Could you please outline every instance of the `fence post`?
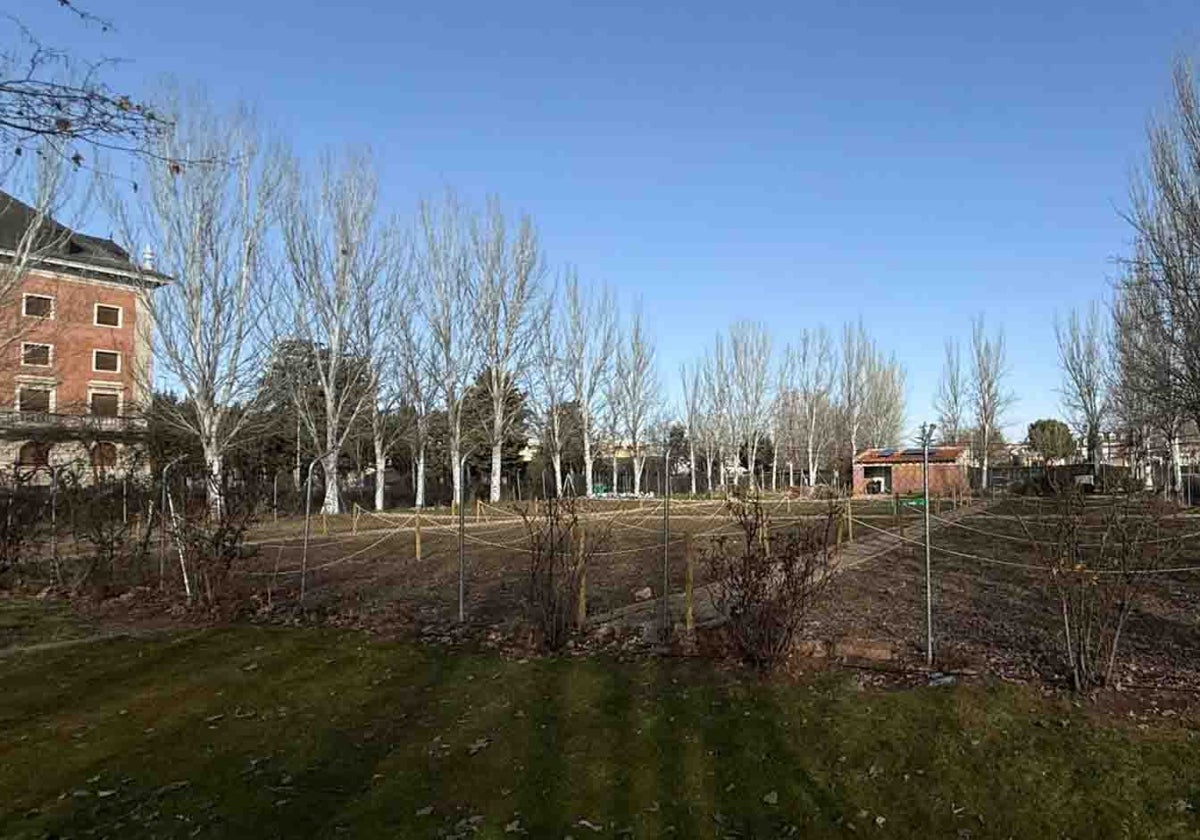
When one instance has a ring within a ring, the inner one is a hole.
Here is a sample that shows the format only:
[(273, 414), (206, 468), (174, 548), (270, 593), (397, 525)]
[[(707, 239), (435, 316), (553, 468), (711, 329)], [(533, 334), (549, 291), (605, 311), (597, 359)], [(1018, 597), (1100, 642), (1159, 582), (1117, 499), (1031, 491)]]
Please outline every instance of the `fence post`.
[(586, 544), (585, 524), (582, 520), (577, 520), (575, 525), (576, 529), (576, 560), (579, 570), (579, 586), (577, 606), (576, 624), (578, 628), (582, 628), (586, 625), (587, 615), (587, 567), (585, 559)]
[(358, 526), (361, 509), (360, 505), (355, 501), (352, 513), (352, 533), (357, 535), (358, 531)]
[(685, 569), (685, 626), (686, 640), (689, 645), (694, 643), (695, 622), (694, 617), (694, 562), (693, 543), (691, 534), (685, 534), (684, 539)]
[(848, 495), (846, 503), (847, 538), (847, 542), (853, 542), (853, 523), (852, 500), (852, 495)]
[(415, 535), (414, 539), (415, 557), (416, 561), (420, 562), (422, 553), (421, 538), (421, 509), (417, 507), (415, 517)]

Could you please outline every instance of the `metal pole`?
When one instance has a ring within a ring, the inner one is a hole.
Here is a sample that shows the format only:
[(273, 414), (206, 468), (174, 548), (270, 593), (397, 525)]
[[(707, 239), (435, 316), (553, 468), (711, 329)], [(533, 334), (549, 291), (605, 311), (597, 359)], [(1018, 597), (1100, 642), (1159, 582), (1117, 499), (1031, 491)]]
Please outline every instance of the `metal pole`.
[[(161, 478), (162, 482), (161, 492), (160, 511), (160, 591), (165, 587), (165, 560), (167, 533), (168, 481), (169, 472), (184, 456), (180, 456), (172, 460), (164, 467)], [(184, 569), (185, 584), (186, 582), (186, 569)]]
[(670, 502), (671, 490), (669, 480), (667, 476), (667, 466), (669, 462), (669, 445), (665, 448), (664, 467), (664, 482), (663, 487), (664, 505), (663, 528), (664, 537), (663, 546), (663, 582), (661, 615), (663, 642), (669, 644), (670, 636), (668, 596), (669, 590), (669, 555), (670, 533)]
[(927, 666), (932, 668), (934, 655), (933, 640), (932, 609), (931, 548), (930, 514), (929, 509), (929, 443), (935, 426), (922, 424), (923, 464), (924, 515), (925, 527), (925, 568), (926, 584)]
[(465, 559), (464, 542), (465, 520), (465, 491), (466, 487), (465, 464), (466, 457), (462, 456), (459, 467), (460, 475), (460, 486), (462, 490), (462, 496), (459, 501), (458, 509), (459, 517), (458, 543), (459, 567), (458, 594), (458, 619), (460, 623), (465, 622)]

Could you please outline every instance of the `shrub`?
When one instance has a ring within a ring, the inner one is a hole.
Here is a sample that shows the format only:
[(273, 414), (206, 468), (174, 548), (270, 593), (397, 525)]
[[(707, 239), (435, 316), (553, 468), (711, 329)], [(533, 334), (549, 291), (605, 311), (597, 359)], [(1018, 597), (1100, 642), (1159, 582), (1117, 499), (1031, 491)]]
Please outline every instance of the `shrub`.
[(718, 538), (703, 553), (714, 606), (725, 620), (732, 641), (746, 663), (760, 670), (773, 670), (789, 656), (808, 609), (823, 590), (834, 568), (836, 515), (833, 509), (813, 522), (772, 530), (770, 517), (758, 498), (735, 498), (728, 503), (728, 511), (739, 532), (736, 536)]
[(523, 507), (517, 509), (523, 520), (528, 539), (528, 577), (525, 604), (526, 619), (534, 629), (540, 646), (548, 650), (558, 650), (566, 643), (573, 629), (580, 628), (586, 617), (586, 572), (594, 556), (609, 543), (611, 521), (587, 523), (576, 499), (570, 497), (559, 500), (547, 500), (536, 512)]
[(1049, 587), (1053, 592), (1062, 629), (1061, 646), (1076, 692), (1111, 683), (1127, 618), (1135, 608), (1154, 570), (1162, 568), (1180, 552), (1181, 540), (1170, 535), (1166, 521), (1171, 509), (1164, 501), (1149, 494), (1128, 494), (1102, 503), (1089, 503), (1079, 491), (1060, 492), (1039, 515), (1020, 519), (1040, 564), (1045, 568)]

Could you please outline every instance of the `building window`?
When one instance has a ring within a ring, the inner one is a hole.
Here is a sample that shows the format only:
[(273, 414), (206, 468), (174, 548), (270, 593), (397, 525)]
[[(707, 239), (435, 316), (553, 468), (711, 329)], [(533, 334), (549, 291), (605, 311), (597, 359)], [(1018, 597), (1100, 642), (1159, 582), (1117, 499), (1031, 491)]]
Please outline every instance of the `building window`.
[(123, 321), (123, 312), (121, 307), (117, 306), (101, 304), (96, 304), (94, 311), (94, 325), (115, 328), (121, 328)]
[(93, 467), (100, 471), (117, 467), (117, 461), (118, 453), (116, 445), (110, 442), (98, 442), (93, 447), (91, 451), (91, 462)]
[(41, 343), (22, 343), (22, 366), (49, 367), (52, 362), (52, 345)]
[(93, 350), (93, 370), (97, 372), (108, 372), (119, 373), (121, 369), (121, 354), (115, 351)]
[(23, 314), (28, 317), (33, 317), (46, 319), (53, 318), (54, 312), (54, 298), (51, 296), (32, 294), (25, 294), (23, 297)]
[(106, 392), (94, 392), (90, 394), (90, 411), (92, 415), (107, 417), (115, 417), (120, 415), (120, 395), (116, 393)]
[(52, 413), (52, 389), (44, 387), (21, 386), (18, 393), (18, 410), (23, 413)]
[(18, 455), (18, 465), (28, 467), (44, 467), (49, 465), (51, 444), (31, 441), (21, 446)]

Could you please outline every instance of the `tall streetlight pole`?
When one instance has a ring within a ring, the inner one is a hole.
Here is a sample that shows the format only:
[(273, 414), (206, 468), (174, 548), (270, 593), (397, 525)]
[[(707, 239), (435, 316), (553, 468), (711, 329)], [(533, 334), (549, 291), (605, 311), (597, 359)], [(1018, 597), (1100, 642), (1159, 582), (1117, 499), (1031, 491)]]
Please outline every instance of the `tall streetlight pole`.
[(934, 424), (922, 423), (920, 434), (923, 450), (923, 476), (925, 539), (926, 614), (927, 634), (927, 666), (932, 668), (934, 655), (932, 613), (931, 543), (929, 484), (929, 448), (935, 428)]

